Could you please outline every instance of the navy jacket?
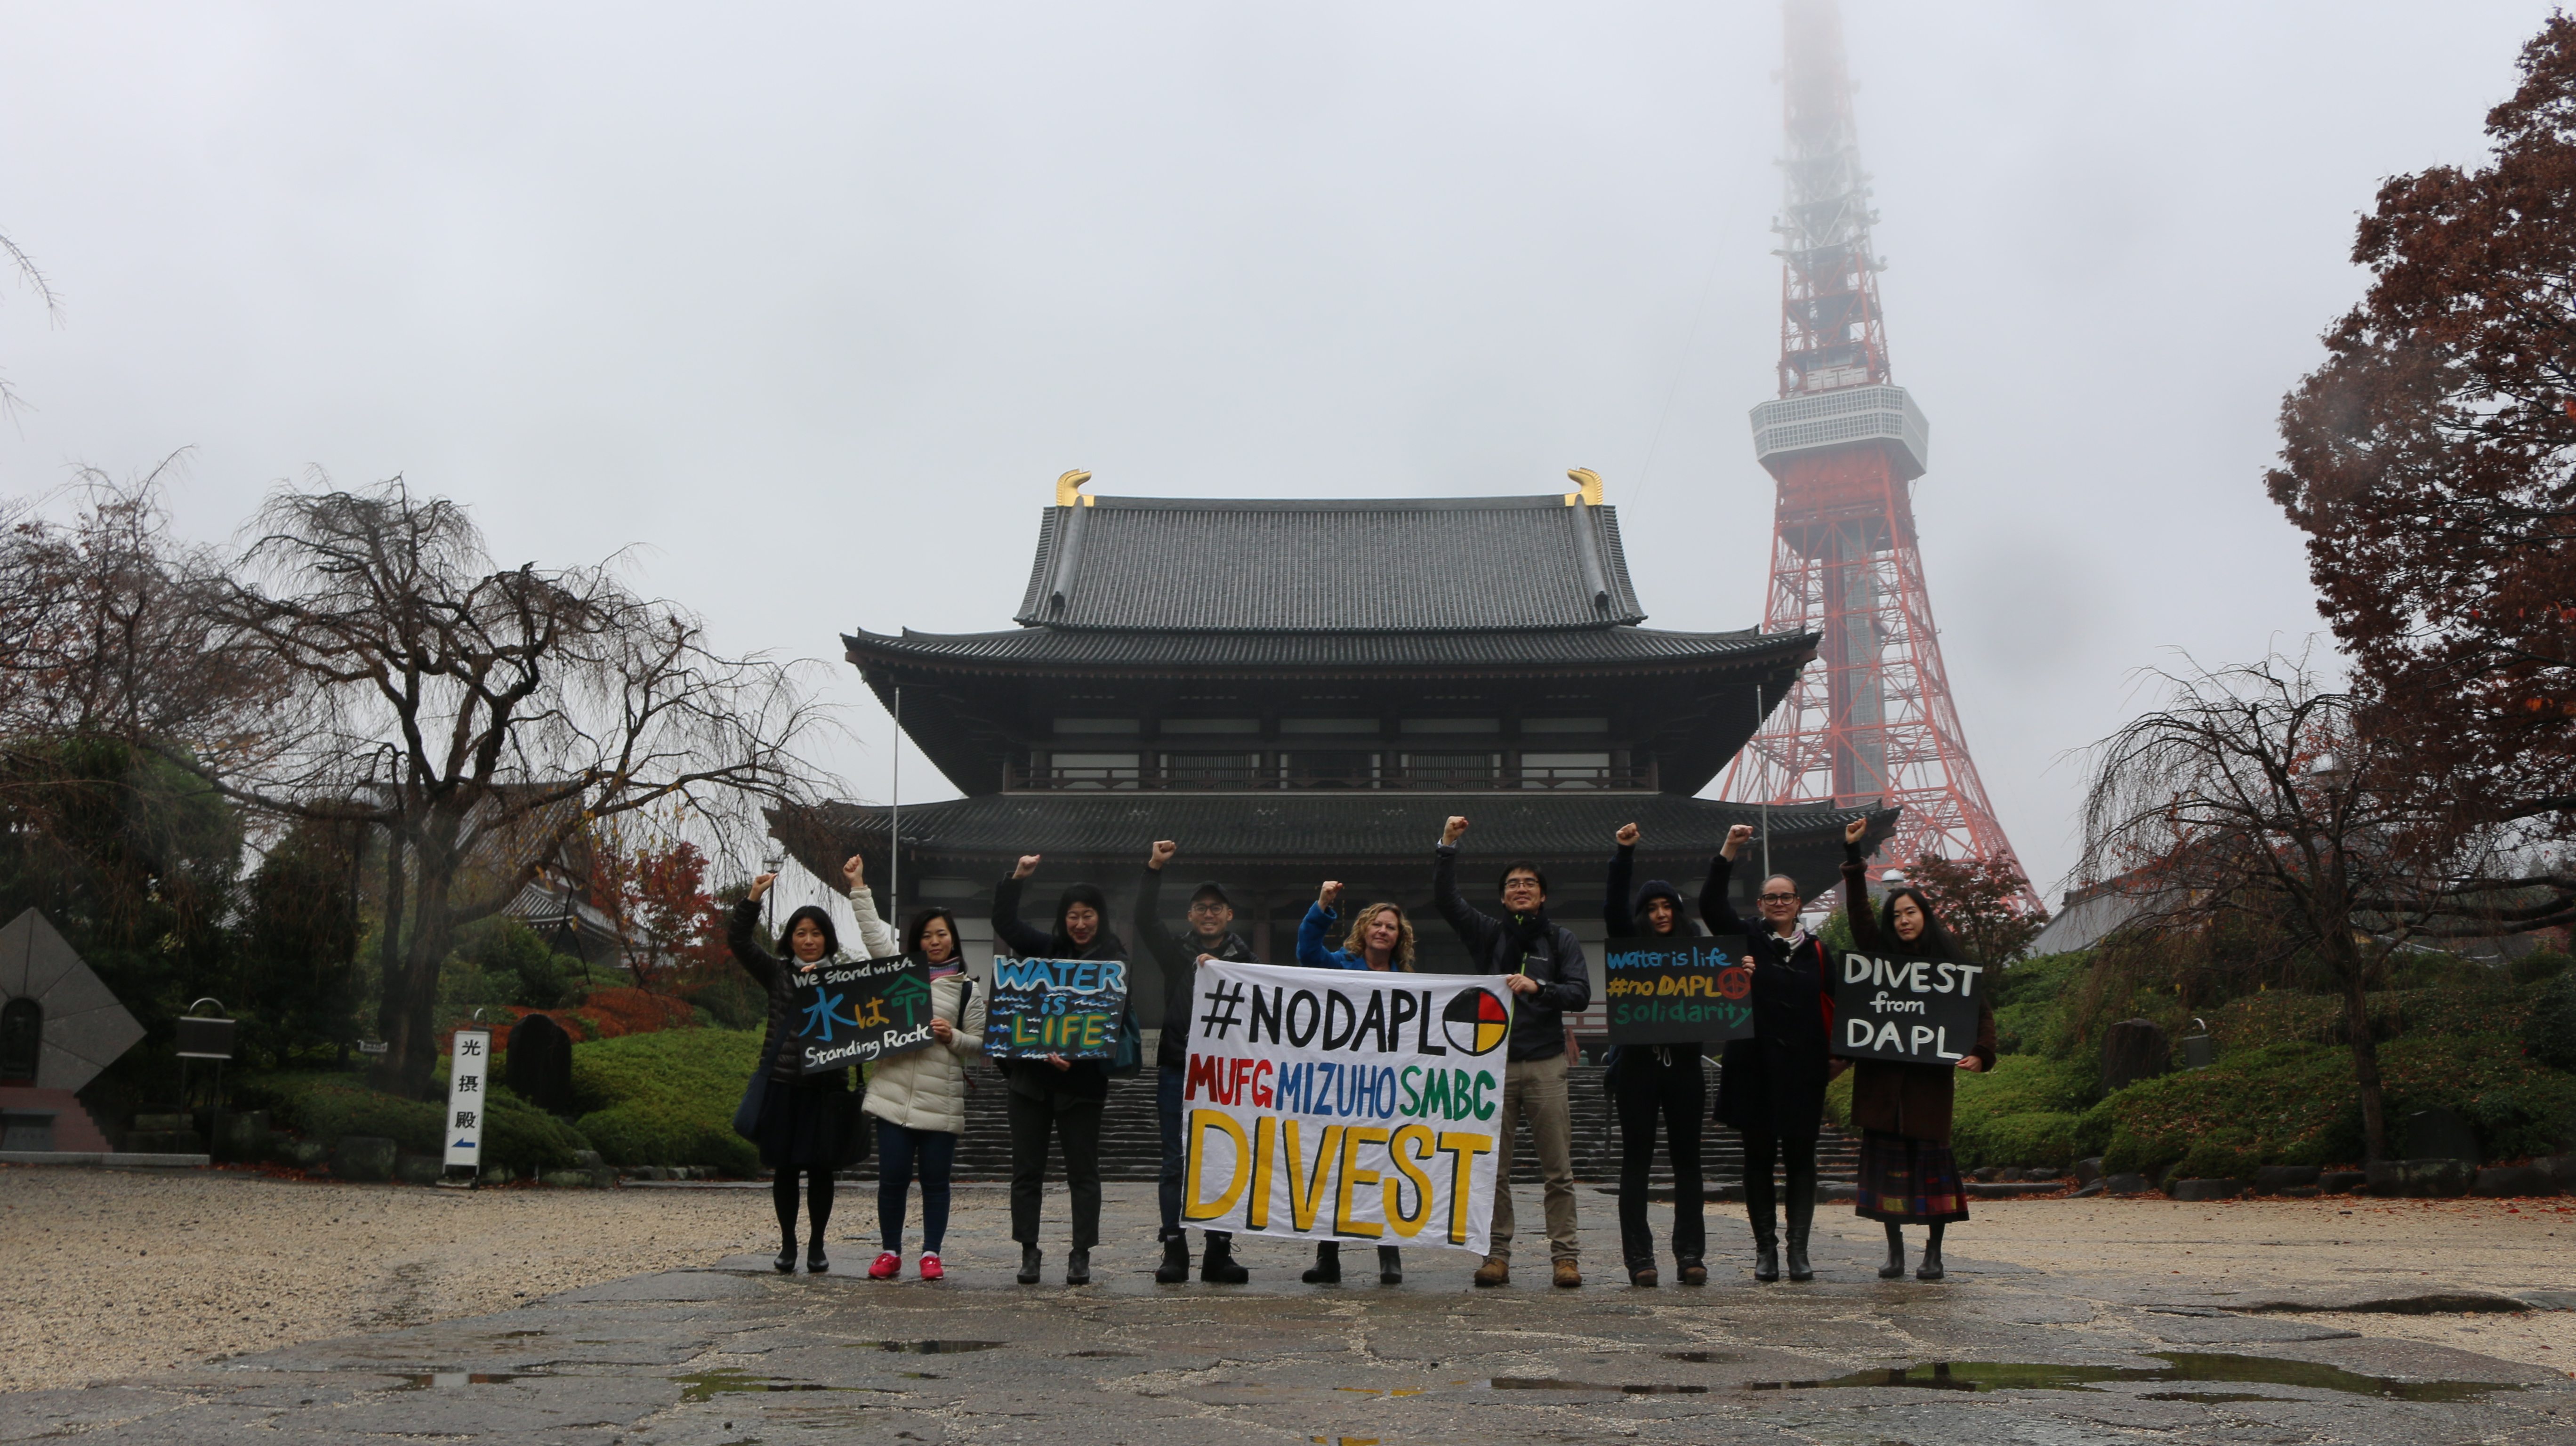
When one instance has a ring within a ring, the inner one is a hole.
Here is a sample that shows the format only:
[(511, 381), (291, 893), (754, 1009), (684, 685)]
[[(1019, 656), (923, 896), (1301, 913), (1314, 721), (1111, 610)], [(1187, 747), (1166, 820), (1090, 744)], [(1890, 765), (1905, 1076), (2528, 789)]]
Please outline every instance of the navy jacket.
[(1257, 962), (1257, 956), (1248, 943), (1229, 931), (1214, 947), (1203, 948), (1194, 937), (1177, 936), (1160, 918), (1159, 891), (1164, 871), (1147, 866), (1137, 894), (1133, 923), (1142, 945), (1151, 954), (1161, 975), (1162, 1014), (1156, 1060), (1157, 1068), (1180, 1069), (1186, 1068), (1197, 958), (1203, 952), (1229, 962)]
[(1534, 993), (1514, 997), (1514, 1019), (1506, 1057), (1517, 1062), (1565, 1053), (1563, 1012), (1588, 1009), (1591, 998), (1588, 964), (1581, 945), (1570, 931), (1553, 923), (1543, 912), (1504, 920), (1489, 916), (1467, 904), (1458, 893), (1455, 879), (1457, 847), (1443, 845), (1436, 850), (1434, 904), (1467, 948), (1473, 973), (1498, 974), (1524, 973), (1540, 984)]

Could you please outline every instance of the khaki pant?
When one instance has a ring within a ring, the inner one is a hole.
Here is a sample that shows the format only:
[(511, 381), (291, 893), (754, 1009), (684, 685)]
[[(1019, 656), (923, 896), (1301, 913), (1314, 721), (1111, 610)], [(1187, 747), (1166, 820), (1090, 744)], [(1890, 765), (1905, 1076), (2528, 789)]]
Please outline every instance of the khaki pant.
[(1578, 1254), (1576, 1197), (1571, 1170), (1566, 1057), (1553, 1053), (1540, 1059), (1508, 1062), (1498, 1123), (1500, 1134), (1489, 1259), (1508, 1259), (1516, 1227), (1510, 1183), (1518, 1124), (1527, 1117), (1543, 1177), (1544, 1211), (1552, 1260), (1574, 1260)]

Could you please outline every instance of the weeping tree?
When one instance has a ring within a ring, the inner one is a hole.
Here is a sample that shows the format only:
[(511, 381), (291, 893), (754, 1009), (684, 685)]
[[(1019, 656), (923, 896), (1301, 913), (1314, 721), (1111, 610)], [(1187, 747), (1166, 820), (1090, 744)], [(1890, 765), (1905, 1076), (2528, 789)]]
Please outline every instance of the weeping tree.
[(2576, 922), (2576, 872), (2535, 861), (2522, 839), (2462, 805), (2451, 782), (2414, 771), (2421, 756), (2384, 740), (2352, 695), (2323, 686), (2304, 660), (2273, 658), (2258, 664), (2150, 675), (2165, 686), (2163, 706), (2136, 718), (2093, 749), (2083, 812), (2085, 845), (2078, 876), (2113, 886), (2137, 909), (2130, 927), (2141, 934), (2197, 937), (2224, 930), (2290, 952), (2343, 1002), (2369, 1161), (2386, 1157), (2387, 1133), (2379, 1062), (2368, 1022), (2367, 993), (2397, 951), (2444, 939), (2488, 937)]
[(269, 499), (211, 602), (227, 654), (278, 685), (238, 727), (200, 741), (179, 760), (238, 802), (271, 820), (351, 825), (382, 832), (385, 873), (380, 1029), (389, 1046), (383, 1072), (397, 1088), (426, 1091), (435, 1061), (437, 977), (461, 927), (498, 913), (591, 826), (648, 807), (679, 812), (723, 847), (754, 826), (760, 806), (808, 804), (831, 783), (797, 755), (823, 721), (793, 665), (715, 651), (698, 619), (673, 604), (633, 593), (610, 566), (496, 568), (465, 510), (449, 500), (417, 496), (398, 479), (367, 490), (281, 490)]

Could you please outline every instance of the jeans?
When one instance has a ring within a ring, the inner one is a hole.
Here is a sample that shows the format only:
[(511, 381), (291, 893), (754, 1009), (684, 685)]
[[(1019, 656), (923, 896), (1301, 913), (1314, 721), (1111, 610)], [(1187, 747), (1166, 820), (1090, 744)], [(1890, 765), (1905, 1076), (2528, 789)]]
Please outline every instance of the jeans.
[[(1158, 1068), (1157, 1099), (1160, 1134), (1160, 1156), (1158, 1190), (1160, 1217), (1159, 1242), (1187, 1238), (1180, 1223), (1185, 1162), (1184, 1121), (1184, 1069), (1167, 1066)], [(1222, 1247), (1231, 1243), (1231, 1233), (1210, 1231), (1206, 1233), (1210, 1244)]]
[(1696, 1046), (1676, 1046), (1673, 1064), (1660, 1063), (1652, 1046), (1634, 1046), (1623, 1050), (1613, 1079), (1612, 1095), (1621, 1131), (1622, 1153), (1618, 1212), (1624, 1261), (1632, 1269), (1652, 1266), (1656, 1255), (1646, 1207), (1659, 1116), (1666, 1132), (1674, 1179), (1673, 1253), (1678, 1261), (1700, 1260), (1705, 1250), (1701, 1137), (1707, 1090)]
[(958, 1136), (947, 1132), (916, 1130), (878, 1119), (879, 1186), (878, 1197), (882, 1249), (900, 1252), (908, 1192), (917, 1164), (922, 1194), (923, 1254), (937, 1254), (942, 1246), (951, 1206), (951, 1167)]
[(1745, 1195), (1751, 1227), (1757, 1239), (1770, 1237), (1776, 1228), (1773, 1168), (1775, 1161), (1782, 1162), (1786, 1178), (1788, 1224), (1794, 1238), (1804, 1238), (1812, 1219), (1817, 1185), (1816, 1140), (1813, 1136), (1787, 1137), (1751, 1130), (1743, 1131)]
[(1501, 1109), (1497, 1121), (1499, 1133), (1497, 1170), (1489, 1252), (1495, 1258), (1508, 1258), (1516, 1227), (1510, 1182), (1518, 1123), (1527, 1117), (1542, 1171), (1545, 1218), (1552, 1259), (1573, 1261), (1578, 1255), (1577, 1208), (1570, 1161), (1570, 1120), (1567, 1089), (1567, 1060), (1561, 1052), (1534, 1059), (1507, 1062)]
[(1013, 1090), (1006, 1095), (1012, 1158), (1011, 1208), (1013, 1240), (1032, 1246), (1039, 1240), (1040, 1210), (1051, 1132), (1062, 1147), (1072, 1209), (1072, 1249), (1087, 1250), (1097, 1243), (1101, 1198), (1098, 1151), (1104, 1103), (1058, 1095), (1034, 1099)]

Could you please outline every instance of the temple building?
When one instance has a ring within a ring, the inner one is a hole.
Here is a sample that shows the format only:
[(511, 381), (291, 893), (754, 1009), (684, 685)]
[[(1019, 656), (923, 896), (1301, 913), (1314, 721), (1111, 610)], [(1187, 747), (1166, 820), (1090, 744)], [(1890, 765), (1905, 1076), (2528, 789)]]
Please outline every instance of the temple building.
[[(1296, 925), (1324, 879), (1341, 879), (1351, 905), (1392, 898), (1412, 914), (1422, 969), (1464, 969), (1465, 953), (1429, 905), (1433, 850), (1446, 815), (1465, 814), (1461, 890), (1489, 910), (1503, 864), (1528, 858), (1550, 878), (1549, 912), (1597, 947), (1605, 866), (1622, 823), (1640, 825), (1639, 877), (1666, 877), (1695, 899), (1710, 856), (1736, 822), (1764, 831), (1737, 876), (1741, 906), (1764, 857), (1813, 892), (1836, 882), (1842, 825), (1866, 813), (1873, 845), (1894, 823), (1893, 811), (1819, 806), (1768, 809), (1698, 798), (1816, 653), (1817, 635), (1649, 630), (1622, 553), (1617, 517), (1587, 472), (1577, 492), (1483, 498), (1286, 501), (1093, 497), (1071, 473), (1043, 515), (1017, 627), (973, 634), (848, 633), (846, 654), (912, 739), (964, 796), (899, 809), (902, 910), (938, 903), (956, 911), (983, 966), (992, 888), (1024, 853), (1044, 855), (1025, 906), (1040, 921), (1065, 883), (1085, 879), (1107, 890), (1122, 935), (1151, 841), (1178, 841), (1161, 902), (1175, 928), (1194, 885), (1215, 879), (1233, 896), (1239, 931), (1271, 962), (1293, 963)], [(826, 879), (855, 850), (881, 886), (891, 873), (888, 807), (847, 803), (772, 817), (776, 835), (804, 865)], [(1140, 1022), (1151, 1028), (1159, 996), (1140, 988)]]

